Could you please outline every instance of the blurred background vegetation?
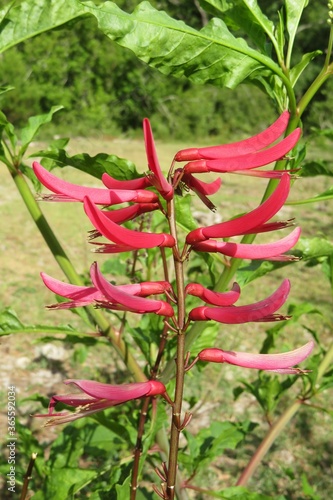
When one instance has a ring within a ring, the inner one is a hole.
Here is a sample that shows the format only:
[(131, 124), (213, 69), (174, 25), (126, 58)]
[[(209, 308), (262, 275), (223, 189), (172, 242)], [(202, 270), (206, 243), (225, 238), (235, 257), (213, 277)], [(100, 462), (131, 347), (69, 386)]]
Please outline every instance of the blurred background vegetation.
[[(113, 44), (95, 28), (93, 19), (88, 18), (54, 31), (42, 34), (0, 55), (1, 68), (0, 85), (11, 85), (16, 88), (2, 97), (1, 106), (8, 118), (18, 126), (24, 123), (30, 116), (46, 112), (54, 105), (63, 105), (67, 112), (55, 115), (53, 126), (47, 128), (49, 134), (65, 133), (68, 128), (72, 135), (88, 136), (102, 134), (106, 136), (124, 134), (134, 136), (141, 128), (142, 118), (148, 115), (154, 124), (154, 133), (158, 138), (184, 140), (212, 136), (222, 136), (224, 140), (236, 134), (249, 133), (254, 129), (260, 130), (276, 117), (277, 112), (270, 101), (257, 87), (243, 84), (235, 90), (210, 86), (201, 87), (193, 85), (186, 79), (178, 79), (163, 75), (138, 60), (131, 52)], [(326, 1), (311, 3), (305, 10), (298, 37), (299, 54), (325, 48), (328, 39), (327, 10)], [(154, 6), (195, 28), (199, 29), (208, 22), (209, 16), (200, 6), (199, 0), (151, 0)], [(319, 128), (332, 127), (333, 116), (327, 111), (333, 107), (333, 82), (331, 78), (312, 103), (304, 117), (308, 130), (312, 125)], [(313, 61), (302, 80), (303, 88), (307, 87), (320, 69), (324, 54)], [(281, 5), (280, 1), (263, 0), (259, 3), (267, 15), (273, 19)], [(116, 4), (130, 13), (140, 2), (133, 0), (117, 0)], [(8, 0), (0, 0), (0, 7), (6, 4)], [(301, 86), (297, 93), (303, 93)], [(236, 35), (245, 35), (239, 31)]]

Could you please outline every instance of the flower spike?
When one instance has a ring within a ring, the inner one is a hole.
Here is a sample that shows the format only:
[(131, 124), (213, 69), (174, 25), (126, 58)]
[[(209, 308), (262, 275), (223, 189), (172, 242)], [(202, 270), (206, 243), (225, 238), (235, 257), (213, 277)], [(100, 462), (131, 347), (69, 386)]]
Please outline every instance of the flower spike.
[(232, 172), (246, 170), (263, 166), (285, 157), (288, 152), (293, 149), (300, 137), (301, 133), (301, 129), (296, 129), (288, 136), (277, 144), (268, 149), (257, 152), (242, 155), (210, 160), (198, 160), (187, 163), (184, 167), (184, 173), (190, 173), (221, 172), (219, 173)]
[(302, 230), (297, 226), (288, 236), (272, 243), (262, 244), (247, 244), (227, 242), (218, 242), (214, 240), (210, 240), (197, 243), (192, 247), (196, 251), (219, 253), (230, 257), (237, 258), (259, 260), (279, 260), (281, 261), (296, 260), (295, 256), (284, 255), (284, 253), (290, 250), (298, 241)]
[(161, 247), (173, 247), (175, 244), (175, 240), (171, 235), (164, 233), (148, 233), (130, 230), (126, 228), (124, 228), (113, 222), (100, 210), (96, 206), (88, 197), (84, 197), (84, 208), (87, 215), (97, 230), (104, 236), (113, 242), (119, 245), (124, 245), (132, 247), (133, 249)]
[(169, 201), (173, 198), (173, 187), (166, 179), (163, 175), (161, 168), (159, 164), (156, 152), (151, 126), (149, 121), (146, 117), (143, 121), (143, 128), (145, 144), (146, 152), (150, 174), (148, 174), (148, 178), (151, 184), (159, 191), (163, 198)]
[(275, 215), (281, 208), (284, 204), (288, 196), (290, 189), (290, 178), (287, 172), (282, 177), (277, 187), (269, 198), (251, 212), (231, 220), (203, 228), (199, 228), (190, 232), (186, 238), (186, 242), (191, 245), (209, 238), (224, 238), (244, 234), (250, 231), (255, 232), (259, 232), (261, 226)]
[(240, 324), (250, 322), (280, 321), (288, 318), (281, 315), (276, 315), (274, 314), (285, 302), (288, 296), (290, 289), (290, 284), (289, 280), (284, 280), (278, 289), (269, 297), (261, 301), (251, 304), (243, 306), (217, 307), (207, 307), (205, 306), (192, 309), (189, 314), (189, 319), (195, 321), (203, 321), (212, 320), (226, 324)]
[[(73, 421), (100, 411), (126, 402), (135, 399), (151, 396), (163, 395), (167, 392), (164, 384), (155, 380), (151, 380), (144, 382), (119, 385), (111, 385), (88, 380), (81, 380), (72, 379), (64, 381), (65, 384), (75, 384), (84, 394), (78, 394), (56, 395), (51, 398), (47, 415), (43, 414), (33, 415), (36, 417), (52, 417), (46, 422), (45, 426), (57, 425)], [(77, 409), (72, 413), (67, 411), (65, 412), (54, 413), (55, 406), (57, 402), (61, 402)]]
[(42, 167), (38, 162), (33, 162), (33, 169), (38, 180), (46, 187), (56, 195), (47, 196), (44, 198), (54, 201), (83, 201), (84, 197), (88, 196), (92, 199), (94, 203), (102, 205), (113, 205), (125, 202), (129, 202), (150, 203), (158, 201), (158, 196), (154, 193), (150, 191), (140, 190), (134, 190), (116, 189), (112, 190), (104, 188), (85, 187), (73, 184), (62, 180), (52, 174)]
[(191, 161), (201, 159), (215, 159), (241, 155), (248, 153), (253, 153), (266, 147), (273, 143), (283, 134), (287, 127), (289, 120), (289, 112), (285, 110), (274, 123), (264, 131), (250, 138), (241, 141), (223, 145), (196, 149), (195, 148), (185, 149), (178, 152), (175, 157), (175, 161)]
[(276, 354), (257, 354), (229, 351), (225, 351), (215, 348), (202, 350), (198, 355), (199, 360), (217, 363), (227, 363), (242, 367), (288, 374), (295, 374), (302, 373), (302, 370), (293, 367), (306, 359), (311, 353), (314, 347), (314, 342), (311, 341), (301, 347), (292, 351)]

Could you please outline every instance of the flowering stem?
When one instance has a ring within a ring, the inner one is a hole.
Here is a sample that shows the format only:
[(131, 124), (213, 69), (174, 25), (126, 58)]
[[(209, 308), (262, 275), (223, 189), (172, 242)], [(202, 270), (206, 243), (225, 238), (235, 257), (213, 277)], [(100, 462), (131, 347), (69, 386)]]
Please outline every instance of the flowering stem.
[(151, 398), (145, 397), (141, 409), (140, 416), (138, 424), (137, 437), (136, 444), (134, 452), (134, 461), (132, 471), (132, 475), (130, 491), (130, 500), (135, 500), (136, 496), (137, 488), (138, 484), (139, 466), (140, 458), (142, 450), (142, 443), (145, 423), (148, 410), (151, 402)]
[(20, 500), (25, 500), (28, 492), (28, 488), (32, 475), (32, 473), (35, 463), (37, 457), (37, 453), (32, 453), (31, 456), (26, 473), (24, 477), (24, 481), (23, 486), (21, 493)]

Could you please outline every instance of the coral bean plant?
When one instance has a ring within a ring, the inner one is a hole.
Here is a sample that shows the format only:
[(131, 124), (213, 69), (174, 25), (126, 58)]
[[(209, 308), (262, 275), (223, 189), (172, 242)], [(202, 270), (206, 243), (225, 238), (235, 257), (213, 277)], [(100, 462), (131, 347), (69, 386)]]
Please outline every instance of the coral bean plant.
[[(313, 340), (291, 352), (275, 354), (255, 354), (226, 351), (207, 344), (191, 362), (191, 351), (185, 348), (186, 333), (193, 322), (212, 321), (227, 325), (254, 322), (271, 322), (287, 320), (286, 316), (278, 312), (287, 299), (290, 289), (290, 280), (284, 280), (276, 291), (259, 302), (240, 306), (235, 305), (241, 294), (240, 286), (235, 282), (230, 291), (222, 292), (211, 290), (198, 283), (187, 283), (185, 268), (195, 252), (211, 252), (234, 258), (288, 261), (296, 258), (289, 252), (299, 239), (301, 228), (295, 228), (286, 236), (268, 243), (246, 244), (232, 242), (228, 239), (240, 235), (277, 231), (291, 226), (291, 221), (270, 221), (282, 207), (288, 197), (292, 173), (285, 171), (253, 170), (285, 157), (295, 146), (300, 136), (299, 128), (273, 146), (288, 126), (289, 114), (286, 110), (265, 132), (244, 141), (215, 147), (183, 150), (176, 153), (168, 173), (165, 177), (159, 164), (149, 119), (144, 119), (143, 126), (148, 168), (147, 174), (134, 180), (118, 181), (105, 173), (102, 178), (105, 187), (92, 188), (73, 185), (56, 177), (35, 161), (33, 168), (38, 180), (54, 194), (44, 195), (44, 199), (56, 201), (77, 201), (83, 203), (84, 210), (94, 227), (93, 239), (103, 237), (108, 241), (98, 248), (99, 253), (110, 254), (159, 248), (165, 274), (164, 280), (113, 285), (101, 273), (96, 261), (90, 268), (91, 287), (66, 284), (42, 273), (42, 279), (49, 289), (69, 301), (51, 305), (52, 309), (66, 309), (89, 305), (113, 311), (125, 311), (142, 315), (153, 314), (161, 316), (161, 339), (155, 363), (146, 370), (150, 378), (144, 382), (114, 386), (87, 380), (67, 380), (66, 384), (75, 384), (84, 394), (55, 395), (51, 399), (48, 414), (35, 416), (48, 418), (46, 426), (66, 423), (133, 399), (144, 398), (144, 417), (150, 405), (155, 406), (157, 395), (162, 397), (160, 404), (171, 406), (169, 458), (158, 473), (163, 482), (160, 487), (154, 486), (154, 490), (161, 498), (171, 500), (175, 498), (180, 433), (191, 422), (191, 411), (183, 412), (183, 395), (186, 390), (186, 374), (199, 361), (230, 364), (279, 373), (300, 374), (305, 372), (295, 366), (309, 356), (314, 346)], [(224, 222), (194, 229), (184, 235), (178, 228), (178, 217), (175, 199), (185, 190), (192, 190), (211, 210), (215, 209), (208, 196), (223, 191), (220, 178), (208, 183), (198, 179), (194, 174), (199, 172), (215, 172), (222, 176), (235, 172), (264, 177), (274, 176), (278, 181), (276, 188), (260, 206), (249, 212)], [(122, 226), (125, 222), (151, 210), (159, 211), (164, 217), (167, 230), (160, 233), (146, 232)], [(166, 386), (159, 380), (169, 339), (176, 336), (175, 365), (175, 388), (173, 393), (167, 391)], [(131, 498), (135, 499), (140, 456), (136, 454), (134, 462), (131, 485)], [(74, 412), (53, 412), (58, 401), (75, 408)], [(193, 308), (186, 299), (195, 295), (204, 304)], [(168, 267), (168, 251), (173, 260), (172, 271)], [(180, 162), (186, 163), (182, 167), (174, 168)], [(162, 295), (163, 299), (146, 297)], [(121, 207), (129, 201), (133, 205)], [(96, 205), (104, 205), (102, 211)]]
[[(302, 325), (302, 338), (291, 334), (283, 344), (279, 336), (283, 329), (297, 324), (303, 315), (318, 314), (318, 302), (287, 305), (292, 284), (284, 270), (295, 265), (321, 267), (320, 289), (328, 282), (330, 296), (333, 289), (333, 244), (324, 233), (305, 238), (287, 205), (327, 202), (333, 198), (332, 187), (307, 199), (288, 201), (292, 186), (300, 177), (333, 176), (328, 159), (306, 160), (307, 128), (301, 123), (308, 106), (333, 72), (333, 2), (328, 0), (328, 22), (317, 21), (324, 33), (319, 45), (302, 54), (296, 42), (298, 34), (313, 28), (313, 12), (324, 12), (318, 3), (304, 26), (299, 25), (308, 5), (313, 8), (314, 1), (290, 0), (271, 4), (279, 10), (270, 19), (255, 0), (200, 0), (193, 3), (203, 27), (199, 30), (143, 1), (129, 14), (112, 1), (68, 0), (3, 2), (0, 11), (0, 53), (54, 29), (71, 29), (75, 20), (93, 18), (95, 30), (158, 72), (196, 84), (234, 89), (241, 84), (256, 84), (270, 100), (275, 121), (267, 128), (258, 126), (251, 138), (212, 146), (187, 147), (174, 152), (168, 164), (160, 164), (149, 119), (142, 116), (146, 163), (139, 173), (133, 163), (113, 155), (67, 154), (67, 139), (54, 140), (47, 148), (30, 155), (39, 161), (26, 160), (26, 154), (41, 126), (51, 121), (54, 113), (62, 109), (61, 103), (41, 115), (33, 116), (19, 132), (0, 110), (0, 160), (12, 178), (32, 218), (65, 277), (48, 275), (49, 269), (41, 269), (41, 283), (58, 298), (47, 307), (64, 317), (73, 312), (84, 321), (84, 327), (37, 325), (24, 325), (10, 307), (0, 312), (0, 335), (43, 333), (42, 341), (65, 341), (71, 346), (103, 350), (103, 356), (91, 368), (88, 376), (79, 362), (65, 380), (62, 394), (38, 394), (27, 398), (34, 406), (31, 428), (16, 422), (16, 428), (10, 426), (20, 447), (11, 491), (20, 486), (22, 500), (26, 499), (30, 487), (36, 500), (74, 498), (133, 500), (151, 499), (182, 500), (209, 498), (267, 500), (266, 491), (280, 500), (299, 498), (319, 499), (303, 462), (301, 484), (294, 487), (297, 496), (286, 496), (285, 482), (279, 490), (277, 472), (274, 486), (247, 489), (249, 481), (277, 437), (283, 437), (286, 427), (300, 408), (311, 408), (328, 417), (332, 413), (321, 395), (333, 387), (333, 344), (326, 348), (319, 335), (322, 326)], [(85, 275), (79, 275), (42, 212), (43, 202), (80, 203), (91, 225), (88, 238), (96, 258)], [(258, 404), (266, 430), (259, 445), (253, 438), (238, 468), (214, 482), (213, 464), (220, 466), (228, 450), (234, 450), (258, 425), (246, 415), (240, 422), (232, 403), (244, 392)], [(69, 166), (92, 176), (100, 185), (83, 186), (63, 180), (55, 168)], [(213, 404), (218, 391), (229, 414), (220, 407), (206, 416), (202, 427), (194, 425), (199, 405)], [(241, 209), (228, 185), (230, 178), (252, 181), (243, 185)], [(33, 427), (42, 424), (47, 441), (36, 440)], [(260, 185), (261, 202), (253, 202), (252, 185)], [(322, 420), (316, 419), (311, 443), (315, 441)], [(265, 341), (257, 341), (258, 329), (267, 327)], [(332, 136), (332, 131), (317, 131), (317, 140)], [(284, 479), (296, 477), (293, 470), (283, 468)], [(10, 82), (0, 87), (0, 95), (12, 91)], [(254, 281), (256, 300), (245, 286)], [(280, 274), (279, 282), (268, 279), (276, 269)], [(274, 412), (287, 392), (287, 405)], [(207, 379), (218, 374), (211, 391)], [(157, 114), (147, 113), (155, 127)], [(8, 470), (9, 460), (0, 470)]]

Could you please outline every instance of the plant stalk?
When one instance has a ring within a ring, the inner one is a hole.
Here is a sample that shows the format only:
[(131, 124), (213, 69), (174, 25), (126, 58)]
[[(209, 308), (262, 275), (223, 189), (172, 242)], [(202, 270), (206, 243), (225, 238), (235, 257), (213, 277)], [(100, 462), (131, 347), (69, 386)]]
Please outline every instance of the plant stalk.
[(303, 401), (299, 399), (297, 399), (279, 418), (273, 425), (255, 452), (250, 461), (242, 473), (236, 484), (238, 486), (245, 486), (256, 470), (264, 456), (270, 448), (278, 436), (293, 417), (299, 409)]

